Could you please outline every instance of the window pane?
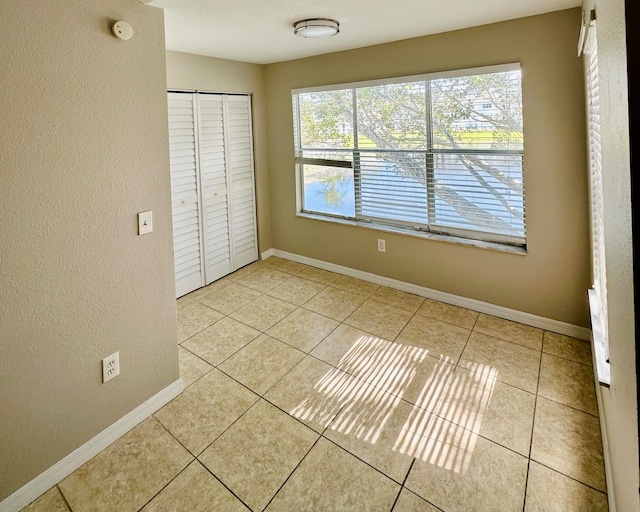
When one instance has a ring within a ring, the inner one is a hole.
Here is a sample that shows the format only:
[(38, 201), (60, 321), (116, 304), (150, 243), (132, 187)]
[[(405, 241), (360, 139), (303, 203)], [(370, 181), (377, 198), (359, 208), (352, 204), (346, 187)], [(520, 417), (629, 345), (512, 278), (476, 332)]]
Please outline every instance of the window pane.
[(300, 120), (300, 126), (301, 148), (353, 148), (353, 110), (352, 89), (347, 90), (327, 91), (304, 93), (298, 95), (298, 108)]
[[(420, 228), (456, 236), (521, 244), (525, 242), (525, 216), (522, 167), (523, 138), (521, 74), (519, 70), (484, 73), (477, 70), (471, 75), (449, 78), (414, 77), (403, 83), (355, 85), (348, 89), (295, 93), (293, 97), (295, 152), (303, 189), (303, 211), (336, 215), (403, 228)], [(341, 167), (347, 161), (352, 167)]]
[(338, 168), (334, 167), (303, 164), (304, 197), (304, 211), (340, 215), (351, 217), (355, 217), (355, 206), (354, 191), (353, 170), (349, 168)]
[(370, 153), (366, 152), (360, 156), (360, 201), (362, 216), (366, 218), (373, 217), (383, 219), (396, 220), (414, 224), (427, 224), (427, 200), (425, 155), (421, 153), (395, 152), (382, 152)]
[(521, 155), (501, 155), (435, 154), (434, 162), (435, 219), (431, 219), (433, 225), (476, 230), (500, 234), (524, 237), (524, 211)]
[(444, 149), (523, 150), (521, 83), (520, 71), (505, 72), (452, 78), (437, 79), (430, 81), (430, 90), (432, 106), (432, 124), (433, 144), (435, 149)]
[(399, 149), (426, 149), (426, 114), (425, 81), (398, 84), (391, 84), (360, 88), (356, 90), (357, 108), (358, 148)]

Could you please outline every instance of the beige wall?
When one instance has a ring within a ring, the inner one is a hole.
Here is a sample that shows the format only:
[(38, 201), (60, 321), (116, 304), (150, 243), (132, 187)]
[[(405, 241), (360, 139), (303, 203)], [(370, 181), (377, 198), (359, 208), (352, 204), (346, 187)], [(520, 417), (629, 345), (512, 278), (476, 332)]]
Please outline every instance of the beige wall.
[(604, 223), (610, 354), (611, 384), (609, 389), (601, 388), (603, 410), (602, 418), (605, 422), (609, 447), (616, 509), (621, 512), (640, 510), (638, 490), (639, 478), (635, 351), (633, 277), (630, 182), (631, 175), (630, 164), (629, 130), (624, 0), (584, 0), (583, 7), (586, 11), (596, 7), (599, 69), (602, 167), (603, 171)]
[[(57, 0), (53, 2), (22, 0), (0, 3), (0, 122), (0, 291), (0, 501), (178, 378), (177, 336), (172, 247), (163, 12), (133, 0)], [(101, 358), (119, 350), (122, 374), (108, 384), (101, 384)], [(121, 18), (131, 23), (136, 34), (126, 43), (111, 36), (110, 23)], [(153, 209), (154, 233), (137, 237), (136, 213)]]
[[(272, 228), (274, 248), (335, 263), (443, 291), (582, 326), (589, 326), (586, 290), (589, 282), (587, 191), (584, 122), (584, 98), (581, 62), (576, 52), (580, 15), (578, 8), (540, 16), (266, 66), (268, 102), (269, 164), (271, 176)], [(291, 89), (296, 88), (497, 64), (520, 61), (522, 67), (525, 151), (524, 161), (528, 248), (527, 256), (511, 254), (296, 217)], [(376, 252), (377, 237), (386, 238), (387, 253)]]
[(271, 234), (271, 210), (270, 203), (266, 122), (266, 99), (264, 66), (260, 65), (202, 56), (178, 52), (168, 51), (166, 56), (168, 88), (220, 92), (250, 93), (252, 96), (256, 193), (259, 251), (264, 252), (272, 247)]

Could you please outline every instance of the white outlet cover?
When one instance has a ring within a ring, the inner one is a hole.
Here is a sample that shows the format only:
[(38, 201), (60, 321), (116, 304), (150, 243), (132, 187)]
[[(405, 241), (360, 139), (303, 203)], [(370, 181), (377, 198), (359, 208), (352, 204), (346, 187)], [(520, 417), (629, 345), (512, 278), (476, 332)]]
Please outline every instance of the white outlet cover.
[(152, 211), (147, 211), (138, 213), (138, 234), (141, 235), (153, 232), (153, 224)]
[(119, 361), (119, 352), (115, 353), (102, 359), (102, 364), (103, 384), (119, 375), (120, 370)]

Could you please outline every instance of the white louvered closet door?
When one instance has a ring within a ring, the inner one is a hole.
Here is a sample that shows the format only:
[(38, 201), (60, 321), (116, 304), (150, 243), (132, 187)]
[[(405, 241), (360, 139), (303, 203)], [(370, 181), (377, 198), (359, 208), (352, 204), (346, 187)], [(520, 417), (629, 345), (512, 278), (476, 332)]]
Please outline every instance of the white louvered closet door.
[(225, 135), (223, 111), (224, 99), (222, 95), (204, 94), (197, 95), (200, 136), (200, 174), (205, 264), (205, 283), (209, 284), (233, 271), (231, 257), (231, 247), (228, 211), (229, 207), (227, 189), (227, 170), (225, 154)]
[(255, 204), (255, 189), (252, 144), (251, 105), (249, 96), (199, 93), (168, 93), (172, 197), (173, 209), (174, 247), (177, 297), (181, 296), (216, 280), (258, 259)]
[(201, 230), (199, 208), (199, 181), (197, 169), (198, 161), (198, 142), (195, 112), (195, 96), (190, 94), (169, 93), (168, 100), (171, 181), (172, 193), (172, 205), (176, 291), (178, 297), (204, 285), (204, 275), (202, 267), (203, 248), (201, 242)]
[(254, 175), (251, 115), (251, 101), (249, 96), (231, 96), (225, 96), (226, 103), (227, 151), (227, 166), (229, 178), (230, 208), (230, 221), (232, 242), (233, 268), (235, 270), (258, 259), (255, 196), (255, 184)]

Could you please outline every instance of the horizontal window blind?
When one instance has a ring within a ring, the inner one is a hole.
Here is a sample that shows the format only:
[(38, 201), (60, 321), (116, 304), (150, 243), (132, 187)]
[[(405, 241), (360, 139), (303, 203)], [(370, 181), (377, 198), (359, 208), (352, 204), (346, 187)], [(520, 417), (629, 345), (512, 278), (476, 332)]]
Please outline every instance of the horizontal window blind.
[(601, 160), (599, 90), (597, 39), (595, 20), (592, 20), (589, 31), (586, 51), (587, 67), (587, 88), (588, 110), (590, 182), (591, 194), (590, 202), (591, 210), (591, 228), (593, 287), (595, 292), (597, 315), (600, 321), (601, 343), (607, 362), (609, 358), (607, 300), (606, 266), (604, 232), (602, 167)]
[(504, 70), (473, 70), (473, 76), (462, 71), (453, 76), (415, 77), (405, 83), (399, 79), (391, 83), (362, 83), (340, 89), (293, 92), (294, 125), (296, 161), (300, 179), (301, 211), (329, 216), (520, 245), (525, 245), (525, 224), (521, 79), (519, 68), (511, 66)]

